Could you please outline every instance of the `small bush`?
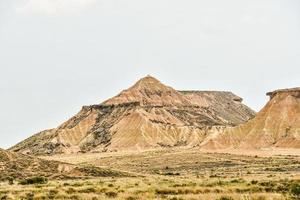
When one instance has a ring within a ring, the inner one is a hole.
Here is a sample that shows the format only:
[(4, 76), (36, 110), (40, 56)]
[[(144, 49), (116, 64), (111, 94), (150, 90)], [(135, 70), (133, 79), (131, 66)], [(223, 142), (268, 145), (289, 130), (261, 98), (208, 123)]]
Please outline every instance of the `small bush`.
[(60, 192), (57, 190), (53, 190), (55, 189), (51, 190), (50, 190), (48, 194), (48, 198), (51, 199), (55, 199), (56, 195)]
[(106, 192), (105, 195), (109, 198), (116, 198), (118, 194), (119, 193), (112, 191), (108, 191), (110, 192)]
[(126, 200), (137, 200), (137, 198), (132, 196), (128, 196), (130, 197), (126, 197)]
[(8, 196), (9, 195), (0, 195), (0, 200), (5, 200), (9, 199)]
[(95, 193), (96, 191), (96, 189), (92, 187), (87, 187), (89, 188), (84, 188), (78, 191), (80, 193)]
[(300, 197), (300, 184), (294, 184), (292, 185), (290, 190), (292, 195), (294, 195), (292, 196), (296, 198), (296, 199)]
[(14, 183), (14, 178), (12, 177), (7, 177), (7, 182), (8, 180), (9, 185), (13, 185)]
[(76, 190), (74, 188), (71, 187), (69, 188), (65, 191), (67, 194), (72, 194), (76, 193)]
[(229, 196), (223, 196), (218, 199), (219, 200), (233, 200), (233, 198)]
[(26, 196), (26, 200), (33, 200), (34, 196), (34, 194), (32, 193), (27, 193)]
[(48, 179), (44, 177), (31, 177), (33, 178), (28, 178), (20, 181), (20, 184), (23, 185), (39, 184), (46, 184), (48, 181)]

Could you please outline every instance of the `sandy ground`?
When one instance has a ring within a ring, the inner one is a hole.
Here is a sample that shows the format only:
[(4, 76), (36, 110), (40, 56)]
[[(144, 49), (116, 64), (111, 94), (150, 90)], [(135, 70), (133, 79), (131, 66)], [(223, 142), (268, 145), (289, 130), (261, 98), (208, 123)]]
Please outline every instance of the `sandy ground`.
[(237, 155), (259, 156), (267, 157), (274, 156), (280, 156), (284, 155), (289, 156), (300, 156), (300, 149), (289, 149), (273, 148), (269, 148), (267, 149), (261, 149), (257, 150), (253, 149), (253, 150), (240, 149), (236, 149), (218, 150), (200, 150), (201, 152), (210, 153), (227, 153)]
[[(132, 151), (134, 150), (128, 151), (109, 152), (97, 153), (74, 154), (56, 155), (50, 157), (46, 156), (41, 157), (41, 158), (50, 160), (54, 160), (73, 163), (82, 163), (103, 158), (112, 157), (126, 156), (133, 155), (137, 155), (149, 152), (170, 151), (174, 150), (174, 152), (180, 151), (184, 152), (188, 151), (197, 152), (197, 149), (193, 148), (194, 149), (180, 148), (175, 148), (171, 149), (152, 149), (137, 151)], [(236, 149), (214, 150), (204, 150), (200, 149), (198, 154), (205, 153), (211, 153), (230, 154), (234, 155), (257, 156), (264, 157), (283, 156), (287, 156), (300, 157), (300, 149), (290, 149), (272, 148), (267, 149), (261, 149), (257, 150), (253, 149), (252, 150), (240, 149)]]

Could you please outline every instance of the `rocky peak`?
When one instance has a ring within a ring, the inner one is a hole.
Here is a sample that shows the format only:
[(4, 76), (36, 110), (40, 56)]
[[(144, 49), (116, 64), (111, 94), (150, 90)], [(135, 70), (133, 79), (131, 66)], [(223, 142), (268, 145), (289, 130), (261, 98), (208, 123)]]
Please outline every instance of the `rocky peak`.
[(154, 91), (161, 90), (159, 91), (166, 90), (170, 90), (171, 88), (166, 86), (160, 82), (160, 81), (153, 77), (149, 75), (145, 77), (136, 82), (132, 87), (127, 90), (137, 90), (141, 91), (145, 90)]
[(183, 95), (179, 92), (172, 88), (161, 83), (160, 81), (153, 77), (148, 75), (136, 82), (133, 86), (128, 89), (123, 91), (118, 95), (104, 102), (103, 104), (108, 105), (127, 104), (125, 103), (139, 102), (143, 106), (185, 106), (190, 104), (188, 99)]

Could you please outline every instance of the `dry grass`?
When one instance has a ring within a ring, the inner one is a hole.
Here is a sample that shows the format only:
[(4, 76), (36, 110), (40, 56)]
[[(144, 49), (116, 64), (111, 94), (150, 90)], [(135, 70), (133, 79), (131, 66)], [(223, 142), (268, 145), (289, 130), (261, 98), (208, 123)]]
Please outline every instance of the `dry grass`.
[(173, 177), (146, 177), (142, 178), (118, 178), (116, 179), (108, 178), (88, 180), (66, 181), (61, 181), (49, 182), (48, 184), (27, 186), (2, 184), (0, 187), (0, 198), (3, 199), (86, 199), (123, 199), (127, 200), (142, 199), (209, 199), (216, 200), (221, 199), (225, 200), (229, 199), (270, 200), (291, 199), (290, 188), (293, 183), (298, 183), (300, 182), (289, 180), (267, 181), (249, 182), (242, 179), (229, 179), (225, 181), (214, 179), (192, 179), (188, 180), (183, 178)]
[(234, 200), (272, 200), (295, 199), (299, 198), (291, 195), (292, 187), (300, 184), (300, 159), (296, 156), (276, 156), (268, 157), (248, 156), (224, 154), (203, 153), (193, 150), (161, 150), (159, 151), (151, 151), (136, 153), (110, 153), (92, 154), (72, 155), (56, 157), (50, 157), (46, 158), (85, 165), (88, 164), (119, 170), (126, 171), (137, 175), (137, 177), (118, 177), (114, 178), (106, 177), (98, 179), (53, 181), (43, 185), (32, 185), (22, 186), (16, 183), (12, 186), (4, 182), (0, 187), (0, 199), (96, 199), (122, 199), (127, 200), (150, 199), (163, 199), (174, 200), (183, 199)]
[(85, 154), (47, 157), (47, 159), (57, 160), (77, 164), (90, 164), (101, 167), (131, 172), (146, 175), (176, 175), (185, 178), (213, 178), (242, 178), (250, 180), (254, 178), (261, 179), (287, 178), (294, 179), (300, 179), (300, 157), (296, 156), (280, 155), (268, 157), (264, 156), (244, 155), (238, 155), (222, 153), (205, 153), (194, 150), (171, 149), (169, 150), (146, 151), (138, 153), (137, 152), (131, 153), (125, 152)]

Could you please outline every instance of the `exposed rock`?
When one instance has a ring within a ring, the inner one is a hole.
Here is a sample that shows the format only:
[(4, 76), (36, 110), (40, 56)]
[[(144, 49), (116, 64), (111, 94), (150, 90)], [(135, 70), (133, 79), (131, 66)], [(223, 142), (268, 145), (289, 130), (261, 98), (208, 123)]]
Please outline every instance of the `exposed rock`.
[(245, 122), (254, 117), (255, 113), (249, 108), (241, 103), (242, 99), (230, 92), (188, 91), (177, 91), (170, 87), (164, 85), (153, 77), (147, 76), (139, 81), (133, 86), (101, 104), (88, 106), (84, 106), (80, 112), (69, 120), (57, 128), (42, 132), (22, 142), (11, 148), (14, 151), (38, 155), (62, 153), (68, 153), (98, 151), (115, 151), (119, 150), (156, 148), (180, 146), (192, 147), (197, 146), (208, 136), (215, 127), (235, 126)]
[(278, 90), (266, 94), (270, 96), (270, 100), (266, 105), (257, 115), (255, 118), (244, 124), (234, 128), (229, 128), (221, 134), (214, 138), (213, 138), (202, 144), (204, 148), (210, 149), (212, 148), (216, 149), (225, 148), (271, 148), (275, 147), (284, 148), (300, 148), (300, 88), (294, 88), (290, 89)]

